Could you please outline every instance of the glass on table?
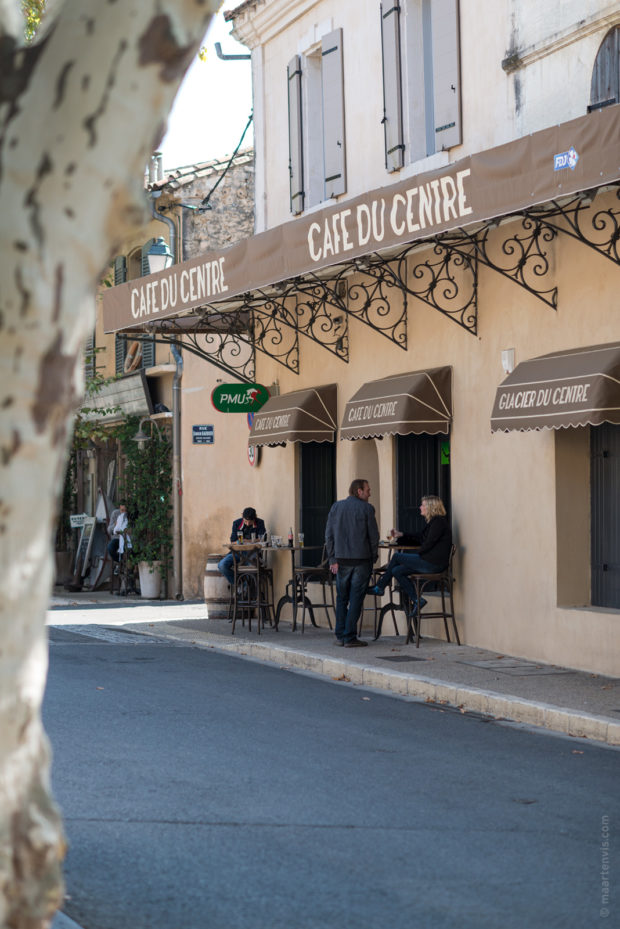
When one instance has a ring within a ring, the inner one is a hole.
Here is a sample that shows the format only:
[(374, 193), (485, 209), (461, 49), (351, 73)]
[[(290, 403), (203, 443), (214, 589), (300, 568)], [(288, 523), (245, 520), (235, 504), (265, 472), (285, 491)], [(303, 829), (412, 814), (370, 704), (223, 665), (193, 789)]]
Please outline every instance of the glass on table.
[(242, 543), (243, 541), (243, 533), (240, 529), (237, 533), (237, 539), (238, 543)]
[(298, 539), (299, 547), (302, 548), (304, 547), (304, 533), (299, 531), (298, 535)]

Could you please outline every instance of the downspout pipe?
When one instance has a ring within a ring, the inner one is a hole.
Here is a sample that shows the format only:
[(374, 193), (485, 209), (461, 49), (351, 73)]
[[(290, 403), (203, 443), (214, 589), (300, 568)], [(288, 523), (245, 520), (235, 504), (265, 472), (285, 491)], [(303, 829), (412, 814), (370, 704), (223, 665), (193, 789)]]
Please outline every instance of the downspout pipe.
[[(173, 454), (172, 469), (173, 497), (172, 501), (173, 519), (173, 574), (174, 596), (176, 600), (183, 600), (182, 567), (182, 547), (181, 542), (182, 518), (181, 444), (181, 382), (183, 371), (183, 359), (177, 343), (172, 343), (170, 347), (176, 366), (173, 382), (172, 456)], [(176, 229), (176, 225), (173, 219), (156, 210), (156, 202), (161, 195), (161, 190), (151, 190), (151, 211), (154, 219), (169, 226), (169, 242), (174, 264), (179, 261)]]
[(173, 419), (172, 423), (173, 435), (173, 455), (172, 470), (173, 492), (173, 570), (174, 596), (176, 600), (183, 600), (182, 569), (182, 496), (181, 463), (181, 383), (183, 371), (183, 361), (181, 353), (176, 343), (171, 343), (170, 348), (176, 363), (176, 369), (173, 379)]

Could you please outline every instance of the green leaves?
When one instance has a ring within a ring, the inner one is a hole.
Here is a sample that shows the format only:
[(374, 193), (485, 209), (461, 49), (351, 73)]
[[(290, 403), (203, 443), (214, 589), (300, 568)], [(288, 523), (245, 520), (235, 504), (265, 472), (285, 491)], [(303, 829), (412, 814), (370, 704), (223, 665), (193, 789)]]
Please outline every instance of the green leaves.
[(151, 431), (151, 438), (141, 450), (133, 438), (138, 430), (140, 419), (136, 417), (129, 417), (116, 433), (120, 441), (125, 463), (121, 495), (126, 501), (130, 517), (130, 533), (132, 541), (131, 560), (135, 562), (143, 561), (150, 562), (161, 560), (166, 567), (170, 560), (172, 548), (171, 514), (172, 472), (171, 442), (166, 432), (154, 423), (146, 423), (143, 427), (147, 433)]

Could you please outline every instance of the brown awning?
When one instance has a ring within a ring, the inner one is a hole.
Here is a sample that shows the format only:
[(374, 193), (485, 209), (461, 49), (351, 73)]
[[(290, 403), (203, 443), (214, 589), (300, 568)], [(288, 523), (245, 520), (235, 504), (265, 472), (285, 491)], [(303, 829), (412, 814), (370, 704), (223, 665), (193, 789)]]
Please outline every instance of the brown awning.
[(304, 389), (270, 398), (255, 416), (248, 441), (248, 445), (276, 445), (288, 442), (333, 442), (337, 424), (337, 384)]
[(349, 401), (345, 408), (340, 435), (341, 439), (356, 439), (374, 437), (388, 434), (431, 433), (447, 433), (452, 417), (452, 404), (451, 391), (452, 369), (447, 366), (396, 375), (387, 378), (365, 383)]
[(112, 332), (179, 315), (204, 306), (221, 306), (251, 291), (310, 272), (316, 273), (366, 255), (431, 238), (439, 233), (507, 215), (561, 197), (613, 183), (619, 180), (620, 106), (616, 104), (464, 158), (457, 162), (359, 195), (272, 228), (222, 250), (208, 252), (153, 274), (107, 289), (103, 295), (104, 331)]
[(620, 342), (579, 348), (537, 357), (519, 364), (498, 388), (491, 419), (492, 431), (535, 430), (600, 424), (604, 422), (620, 424)]

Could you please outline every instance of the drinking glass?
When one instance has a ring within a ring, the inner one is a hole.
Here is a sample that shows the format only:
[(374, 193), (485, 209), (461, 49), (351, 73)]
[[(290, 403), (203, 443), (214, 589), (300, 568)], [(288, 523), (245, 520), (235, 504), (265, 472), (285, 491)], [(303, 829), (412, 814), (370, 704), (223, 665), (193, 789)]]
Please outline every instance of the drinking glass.
[(304, 533), (299, 531), (298, 536), (298, 540), (300, 548), (304, 548)]

